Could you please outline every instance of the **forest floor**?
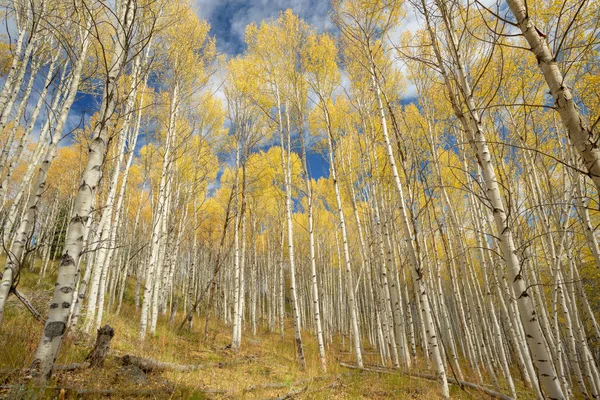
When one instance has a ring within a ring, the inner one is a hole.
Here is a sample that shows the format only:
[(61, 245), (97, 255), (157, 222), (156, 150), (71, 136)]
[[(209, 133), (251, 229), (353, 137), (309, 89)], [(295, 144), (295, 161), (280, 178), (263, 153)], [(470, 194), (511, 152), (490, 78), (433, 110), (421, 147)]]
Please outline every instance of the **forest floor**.
[[(264, 399), (440, 399), (438, 383), (397, 373), (383, 373), (351, 369), (341, 366), (342, 362), (353, 363), (353, 355), (348, 352), (348, 341), (331, 345), (327, 351), (328, 370), (325, 374), (320, 371), (316, 341), (308, 331), (303, 334), (307, 366), (303, 372), (295, 361), (292, 326), (286, 327), (284, 342), (278, 333), (269, 333), (262, 330), (254, 337), (249, 329), (244, 329), (241, 352), (235, 353), (227, 348), (231, 340), (231, 327), (211, 320), (209, 341), (203, 343), (204, 318), (195, 318), (192, 332), (186, 329), (180, 334), (176, 334), (176, 326), (169, 326), (166, 316), (160, 319), (156, 335), (150, 336), (143, 342), (138, 341), (139, 314), (129, 297), (124, 302), (120, 315), (105, 314), (105, 323), (114, 327), (115, 333), (104, 367), (92, 369), (86, 368), (73, 371), (55, 371), (51, 380), (46, 388), (37, 388), (26, 371), (33, 358), (43, 327), (15, 297), (11, 296), (0, 331), (0, 398), (17, 399), (60, 398), (117, 398)], [(18, 288), (40, 312), (46, 312), (55, 276), (50, 276), (38, 284), (36, 275), (23, 270)], [(133, 377), (122, 366), (121, 357), (127, 354), (182, 365), (203, 365), (198, 369), (186, 372), (171, 370), (153, 371)], [(64, 341), (57, 361), (58, 365), (82, 363), (92, 347), (96, 337), (70, 333)], [(472, 389), (463, 389), (451, 384), (451, 397), (459, 399), (481, 399), (489, 397)], [(368, 364), (377, 364), (378, 356), (373, 352), (366, 352), (365, 359)], [(529, 398), (529, 393), (519, 390), (519, 398)], [(410, 371), (425, 371), (422, 365)], [(176, 319), (178, 325), (183, 317), (180, 312)]]

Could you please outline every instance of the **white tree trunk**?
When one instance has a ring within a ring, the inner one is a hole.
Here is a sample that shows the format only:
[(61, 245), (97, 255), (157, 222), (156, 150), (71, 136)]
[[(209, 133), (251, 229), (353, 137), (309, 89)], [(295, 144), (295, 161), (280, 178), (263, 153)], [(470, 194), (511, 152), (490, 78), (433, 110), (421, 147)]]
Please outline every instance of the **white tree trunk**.
[(387, 154), (398, 195), (398, 208), (400, 212), (402, 226), (408, 250), (410, 261), (413, 267), (412, 270), (415, 287), (419, 296), (421, 307), (423, 314), (423, 322), (425, 329), (423, 332), (427, 339), (428, 347), (435, 364), (438, 377), (442, 390), (442, 396), (449, 399), (449, 392), (444, 361), (441, 357), (436, 330), (434, 324), (433, 318), (421, 263), (416, 247), (416, 239), (412, 232), (405, 207), (405, 202), (403, 189), (397, 169), (391, 143), (389, 138), (385, 113), (381, 97), (381, 90), (373, 67), (371, 67), (371, 73), (375, 90), (375, 94), (382, 125), (382, 130)]
[(119, 14), (120, 20), (116, 42), (120, 44), (115, 47), (107, 73), (106, 82), (99, 119), (94, 128), (93, 140), (90, 145), (87, 163), (74, 205), (66, 236), (66, 241), (47, 321), (31, 367), (32, 373), (39, 381), (44, 381), (50, 377), (67, 325), (74, 291), (78, 276), (78, 266), (84, 240), (85, 228), (87, 222), (90, 217), (93, 198), (99, 181), (107, 147), (107, 121), (114, 112), (116, 98), (117, 80), (125, 65), (129, 48), (127, 35), (133, 25), (135, 0), (128, 0), (123, 5), (123, 10)]
[[(13, 155), (8, 159), (6, 167), (6, 173), (0, 185), (0, 210), (4, 207), (8, 187), (13, 173), (19, 161), (25, 147), (25, 144), (33, 130), (37, 121), (38, 116), (41, 110), (43, 105), (46, 101), (46, 96), (56, 68), (59, 53), (57, 52), (53, 57), (49, 67), (47, 73), (43, 88), (39, 96), (38, 100), (29, 120), (30, 121), (22, 135)], [(40, 136), (37, 141), (45, 140)], [(18, 129), (16, 123), (13, 129), (14, 130)], [(63, 82), (64, 74), (60, 81)], [(66, 71), (66, 67), (63, 72), (63, 75)]]
[(558, 112), (568, 133), (569, 139), (580, 155), (597, 189), (600, 190), (600, 148), (597, 143), (596, 136), (585, 123), (579, 111), (573, 95), (565, 80), (543, 34), (535, 25), (529, 14), (525, 3), (520, 0), (507, 0), (507, 4), (511, 10), (524, 37), (528, 43), (537, 60), (538, 65), (555, 101), (554, 107)]
[[(286, 106), (287, 146), (287, 152), (286, 152), (284, 136), (284, 122), (282, 117), (280, 99), (278, 89), (277, 92), (279, 130), (281, 147), (281, 164), (284, 178), (285, 194), (285, 207), (287, 227), (288, 251), (290, 275), (290, 285), (292, 308), (292, 315), (294, 323), (294, 329), (296, 353), (301, 368), (305, 369), (305, 363), (304, 352), (300, 328), (301, 324), (298, 306), (298, 297), (296, 283), (296, 274), (294, 248), (294, 238), (293, 231), (292, 212), (291, 163), (291, 135), (289, 119), (289, 111)], [(285, 312), (285, 304), (282, 304), (284, 314)], [(282, 284), (284, 283), (282, 275)], [(282, 324), (281, 329), (284, 329)]]
[(173, 128), (176, 99), (178, 90), (176, 85), (173, 92), (171, 107), (171, 119), (169, 123), (169, 128), (167, 132), (159, 189), (157, 200), (156, 211), (154, 214), (151, 242), (150, 257), (146, 278), (141, 313), (139, 339), (144, 341), (148, 323), (148, 317), (153, 300), (153, 293), (155, 285), (155, 281), (159, 279), (159, 271), (158, 267), (161, 235), (163, 228), (162, 219), (167, 217), (166, 212), (168, 170), (170, 165), (170, 154), (173, 138)]
[(333, 142), (333, 134), (331, 131), (331, 126), (327, 109), (324, 109), (326, 123), (329, 153), (330, 173), (333, 182), (337, 206), (337, 212), (340, 223), (340, 227), (342, 234), (342, 239), (346, 277), (348, 306), (349, 306), (351, 328), (354, 341), (354, 348), (357, 366), (362, 369), (363, 363), (361, 345), (361, 336), (358, 324), (357, 306), (354, 292), (354, 288), (347, 231), (346, 227), (345, 218), (336, 172)]
[[(232, 342), (232, 350), (239, 351), (241, 343), (241, 331), (239, 327), (241, 323), (240, 294), (240, 276), (241, 272), (240, 261), (240, 249), (239, 228), (242, 210), (241, 212), (239, 189), (240, 153), (240, 143), (236, 147), (235, 176), (235, 186), (233, 190), (235, 191), (235, 203), (236, 201), (234, 228), (234, 244), (235, 248), (234, 253), (234, 304)], [(241, 256), (243, 258), (243, 252)]]
[(30, 195), (26, 208), (7, 256), (6, 266), (0, 286), (0, 326), (1, 324), (5, 305), (13, 283), (13, 279), (19, 272), (20, 266), (25, 249), (31, 235), (34, 223), (41, 198), (46, 188), (46, 184), (48, 172), (57, 152), (58, 146), (65, 123), (78, 88), (82, 70), (90, 40), (87, 34), (83, 41), (80, 56), (75, 66), (71, 76), (66, 98), (63, 103), (52, 138), (43, 161), (40, 163), (37, 177), (33, 188), (34, 194)]

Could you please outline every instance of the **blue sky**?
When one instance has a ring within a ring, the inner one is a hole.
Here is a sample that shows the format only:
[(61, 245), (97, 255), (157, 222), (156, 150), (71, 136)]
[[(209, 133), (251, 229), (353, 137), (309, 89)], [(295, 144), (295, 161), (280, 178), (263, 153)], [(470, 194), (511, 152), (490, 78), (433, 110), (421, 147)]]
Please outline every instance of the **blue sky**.
[(240, 54), (244, 49), (244, 34), (246, 26), (252, 22), (259, 24), (261, 20), (276, 19), (280, 12), (290, 8), (308, 23), (314, 26), (320, 31), (331, 31), (334, 27), (329, 17), (330, 5), (329, 0), (255, 0), (251, 1), (237, 0), (194, 0), (198, 15), (210, 23), (212, 33), (216, 36), (218, 51), (230, 55)]
[[(329, 16), (330, 8), (330, 0), (254, 0), (250, 1), (238, 0), (191, 0), (193, 3), (199, 17), (208, 21), (211, 26), (211, 34), (215, 36), (218, 51), (228, 56), (234, 56), (245, 51), (244, 36), (247, 25), (253, 22), (257, 24), (264, 20), (272, 20), (277, 18), (281, 12), (290, 9), (308, 23), (315, 27), (320, 32), (333, 32), (335, 28)], [(98, 108), (100, 98), (79, 92), (72, 107), (64, 132), (69, 132), (73, 129), (81, 126), (82, 120), (88, 123), (90, 117)], [(313, 179), (329, 175), (329, 164), (322, 154), (309, 149), (308, 158), (310, 172)], [(40, 91), (43, 79), (43, 76), (36, 79), (35, 91)], [(39, 126), (43, 123), (43, 119), (39, 119), (36, 125), (36, 135), (39, 131)], [(70, 137), (62, 141), (62, 145), (67, 145), (71, 142)], [(0, 33), (4, 33), (5, 29), (0, 29)], [(37, 100), (35, 94), (32, 101)]]
[[(199, 17), (209, 22), (211, 26), (211, 33), (216, 37), (217, 51), (232, 57), (245, 51), (244, 36), (247, 25), (253, 22), (257, 24), (264, 20), (272, 20), (277, 18), (281, 12), (290, 9), (298, 16), (321, 32), (335, 32), (335, 27), (329, 15), (331, 8), (329, 0), (253, 0), (249, 1), (241, 0), (193, 0)], [(309, 145), (307, 154), (310, 174), (312, 178), (329, 177), (329, 163), (322, 153), (312, 150)], [(417, 16), (410, 10), (398, 30), (397, 40), (401, 31), (408, 29), (414, 29), (417, 23)], [(416, 100), (414, 86), (409, 84), (402, 105)]]
[[(252, 1), (234, 0), (195, 0), (194, 3), (199, 17), (208, 21), (211, 26), (211, 33), (216, 37), (217, 51), (232, 57), (245, 51), (244, 37), (246, 26), (253, 22), (257, 24), (264, 20), (272, 20), (277, 18), (281, 12), (290, 9), (308, 23), (314, 26), (319, 32), (331, 31), (335, 28), (329, 16), (330, 4), (328, 0), (256, 0)], [(317, 178), (329, 175), (329, 164), (321, 153), (309, 150), (308, 155), (308, 160), (311, 177)]]

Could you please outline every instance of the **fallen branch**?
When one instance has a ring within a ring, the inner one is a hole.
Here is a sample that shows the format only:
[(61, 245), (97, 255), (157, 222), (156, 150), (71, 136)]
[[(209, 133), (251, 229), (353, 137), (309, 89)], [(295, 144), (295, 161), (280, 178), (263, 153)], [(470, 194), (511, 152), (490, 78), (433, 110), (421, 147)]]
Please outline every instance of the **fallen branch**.
[[(304, 379), (288, 384), (281, 383), (277, 383), (261, 385), (256, 385), (249, 387), (246, 391), (253, 390), (257, 388), (274, 388), (290, 386), (290, 388), (301, 384), (330, 379), (332, 376), (321, 376), (310, 379)], [(290, 399), (299, 395), (304, 392), (308, 389), (309, 385), (305, 385), (304, 387), (291, 391), (283, 395), (273, 398), (268, 399), (270, 400), (281, 400)], [(307, 395), (328, 389), (335, 388), (338, 384), (338, 380), (342, 374), (337, 374), (339, 375), (333, 376), (335, 380), (331, 383), (321, 387), (315, 388), (307, 392)]]
[(108, 396), (131, 397), (147, 397), (159, 393), (168, 393), (170, 394), (174, 392), (174, 387), (168, 387), (152, 389), (141, 389), (125, 390), (111, 389), (79, 388), (63, 386), (58, 387), (38, 386), (8, 385), (0, 385), (0, 390), (13, 389), (22, 389), (59, 391), (60, 392), (70, 392), (79, 395), (85, 395), (94, 394)]
[(30, 312), (36, 320), (40, 322), (41, 324), (45, 325), (46, 321), (41, 315), (29, 301), (28, 299), (15, 288), (13, 288), (13, 292), (15, 295), (21, 302)]
[[(341, 366), (347, 368), (367, 371), (372, 372), (394, 374), (402, 374), (413, 377), (420, 378), (432, 381), (438, 381), (438, 379), (435, 375), (418, 373), (416, 372), (405, 372), (380, 368), (362, 368), (352, 365), (344, 363), (340, 363)], [(505, 394), (494, 391), (473, 383), (452, 378), (447, 378), (447, 382), (451, 384), (463, 386), (478, 390), (494, 398), (502, 400), (514, 400), (513, 398)]]
[(203, 389), (200, 389), (198, 390), (206, 394), (224, 394), (226, 395), (231, 393), (232, 392), (222, 389), (218, 389), (207, 388)]
[(307, 386), (305, 386), (305, 387), (297, 389), (293, 391), (291, 391), (284, 395), (277, 397), (268, 399), (271, 400), (283, 400), (290, 399), (297, 396), (302, 393), (307, 389)]
[(108, 396), (131, 397), (147, 397), (161, 393), (166, 393), (170, 394), (174, 392), (174, 388), (170, 387), (164, 387), (166, 388), (150, 389), (138, 389), (128, 390), (106, 389), (76, 389), (72, 388), (67, 390), (73, 391), (79, 395), (94, 394)]
[(244, 392), (251, 392), (256, 390), (267, 389), (278, 389), (287, 387), (292, 385), (294, 384), (284, 383), (266, 383), (268, 384), (252, 385), (244, 389)]
[(313, 389), (307, 392), (307, 396), (311, 394), (323, 391), (329, 389), (333, 389), (337, 387), (338, 386), (338, 382), (336, 378), (336, 380), (330, 384), (320, 387)]
[[(81, 363), (75, 363), (63, 365), (54, 365), (53, 371), (71, 371), (88, 368), (90, 364), (86, 362)], [(0, 374), (5, 374), (10, 375), (14, 373), (20, 373), (27, 374), (30, 372), (30, 368), (5, 368), (0, 370)]]
[(277, 382), (262, 384), (252, 385), (243, 390), (246, 392), (251, 392), (256, 390), (265, 389), (276, 389), (290, 387), (298, 386), (303, 384), (325, 380), (335, 377), (336, 379), (340, 376), (324, 375), (326, 376), (318, 376), (318, 377), (302, 379), (294, 382)]
[[(36, 320), (40, 322), (41, 324), (45, 325), (46, 321), (25, 296), (21, 293), (20, 293), (16, 287), (12, 287), (10, 290), (10, 293), (14, 293), (15, 295), (21, 302), (30, 312)], [(0, 278), (1, 280), (3, 276), (1, 272), (0, 271)]]

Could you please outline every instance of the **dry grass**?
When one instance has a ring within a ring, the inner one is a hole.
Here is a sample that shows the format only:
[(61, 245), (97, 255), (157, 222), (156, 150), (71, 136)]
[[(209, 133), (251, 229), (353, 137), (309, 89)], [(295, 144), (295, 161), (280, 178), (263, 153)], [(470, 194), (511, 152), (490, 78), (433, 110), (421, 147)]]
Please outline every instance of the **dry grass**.
[[(303, 372), (296, 363), (291, 327), (286, 327), (286, 340), (282, 342), (279, 335), (261, 331), (254, 338), (249, 330), (245, 331), (241, 352), (234, 353), (226, 348), (231, 338), (231, 327), (212, 320), (210, 327), (211, 337), (208, 343), (203, 343), (203, 320), (195, 319), (193, 332), (185, 331), (179, 336), (167, 324), (166, 316), (160, 318), (156, 336), (148, 337), (143, 343), (138, 340), (139, 313), (130, 301), (124, 304), (121, 315), (108, 314), (104, 320), (114, 328), (116, 333), (111, 345), (112, 355), (103, 368), (54, 373), (49, 389), (36, 389), (23, 372), (14, 372), (15, 369), (27, 368), (33, 357), (43, 326), (33, 319), (13, 296), (10, 300), (0, 332), (0, 384), (12, 388), (0, 390), (0, 396), (17, 399), (28, 398), (101, 398), (103, 394), (78, 394), (73, 388), (118, 390), (111, 398), (131, 397), (136, 393), (138, 398), (182, 398), (193, 399), (216, 398), (233, 398), (256, 399), (273, 398), (299, 392), (294, 398), (305, 399), (440, 399), (437, 383), (399, 374), (384, 374), (346, 369), (339, 366), (340, 361), (352, 362), (352, 355), (347, 352), (348, 342), (342, 352), (341, 343), (333, 343), (328, 350), (328, 373), (324, 374), (320, 371), (316, 340), (306, 331), (303, 336), (308, 367)], [(165, 371), (149, 373), (147, 382), (141, 386), (130, 383), (120, 375), (120, 355), (131, 354), (179, 364), (195, 364), (222, 363), (218, 366), (188, 372)], [(53, 276), (49, 277), (38, 286), (37, 276), (24, 270), (19, 288), (42, 312), (47, 307)], [(70, 335), (64, 342), (57, 364), (82, 362), (91, 347), (93, 337)], [(451, 387), (452, 398), (472, 399), (486, 398), (481, 393), (463, 391), (456, 387)], [(367, 362), (377, 363), (376, 354), (366, 355)], [(60, 387), (68, 389), (61, 395)]]

